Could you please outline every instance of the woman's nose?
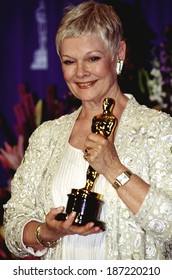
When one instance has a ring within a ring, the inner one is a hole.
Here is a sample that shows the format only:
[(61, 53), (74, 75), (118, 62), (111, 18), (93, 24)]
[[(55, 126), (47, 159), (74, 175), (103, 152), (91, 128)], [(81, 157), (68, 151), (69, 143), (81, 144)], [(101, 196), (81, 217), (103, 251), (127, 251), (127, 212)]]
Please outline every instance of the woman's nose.
[(88, 76), (89, 74), (87, 67), (82, 61), (81, 63), (79, 63), (77, 64), (76, 75), (79, 77)]

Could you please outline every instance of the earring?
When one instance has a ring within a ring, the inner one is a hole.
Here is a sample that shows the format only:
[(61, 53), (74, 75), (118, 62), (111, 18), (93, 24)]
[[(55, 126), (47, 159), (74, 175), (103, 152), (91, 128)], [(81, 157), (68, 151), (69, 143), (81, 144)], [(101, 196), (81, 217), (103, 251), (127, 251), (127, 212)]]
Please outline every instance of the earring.
[(123, 59), (118, 59), (116, 66), (116, 71), (117, 75), (120, 75), (121, 74), (124, 62)]

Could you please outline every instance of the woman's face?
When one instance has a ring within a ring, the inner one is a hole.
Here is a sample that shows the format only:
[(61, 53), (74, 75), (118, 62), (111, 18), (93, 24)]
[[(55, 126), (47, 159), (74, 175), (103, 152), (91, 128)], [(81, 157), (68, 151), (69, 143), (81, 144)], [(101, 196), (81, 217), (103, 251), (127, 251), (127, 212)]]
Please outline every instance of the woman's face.
[(111, 56), (110, 52), (105, 46), (100, 38), (96, 35), (88, 35), (77, 38), (68, 38), (63, 40), (60, 47), (60, 54), (62, 65), (62, 69), (65, 80), (71, 92), (78, 98), (82, 101), (94, 101), (102, 99), (106, 97), (110, 97), (114, 91), (115, 86), (116, 82), (116, 74), (115, 63)]

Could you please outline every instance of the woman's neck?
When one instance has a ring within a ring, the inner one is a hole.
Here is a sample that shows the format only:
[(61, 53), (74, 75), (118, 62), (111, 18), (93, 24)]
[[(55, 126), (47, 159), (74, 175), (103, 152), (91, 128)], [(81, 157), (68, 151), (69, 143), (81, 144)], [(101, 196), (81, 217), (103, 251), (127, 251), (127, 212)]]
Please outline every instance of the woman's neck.
[[(103, 111), (103, 100), (102, 100), (98, 102), (83, 102), (82, 107), (82, 109), (78, 118), (80, 120), (92, 120), (93, 117), (102, 113)], [(119, 120), (126, 106), (128, 99), (128, 97), (124, 95), (121, 91), (119, 91), (113, 96), (109, 96), (115, 100), (115, 104), (114, 108), (113, 113)]]

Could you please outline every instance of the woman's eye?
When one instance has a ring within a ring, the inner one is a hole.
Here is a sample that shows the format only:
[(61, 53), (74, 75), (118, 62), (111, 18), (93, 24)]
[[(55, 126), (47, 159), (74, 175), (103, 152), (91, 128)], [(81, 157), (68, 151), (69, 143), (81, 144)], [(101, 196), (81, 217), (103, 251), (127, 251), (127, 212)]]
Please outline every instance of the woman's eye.
[(68, 65), (70, 65), (74, 63), (74, 61), (70, 60), (67, 60), (63, 61), (63, 64)]
[(94, 62), (99, 60), (101, 58), (96, 56), (94, 57), (89, 58), (89, 61)]

